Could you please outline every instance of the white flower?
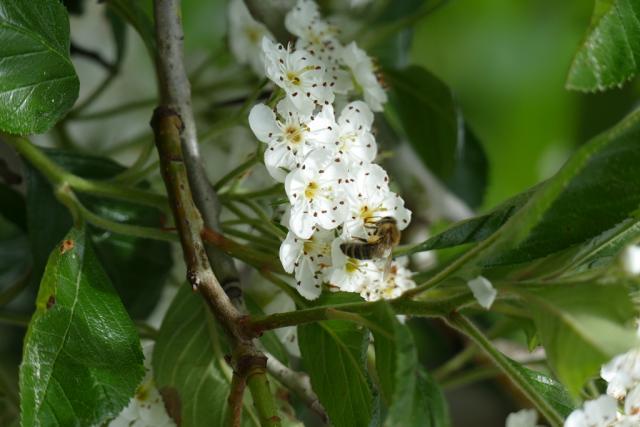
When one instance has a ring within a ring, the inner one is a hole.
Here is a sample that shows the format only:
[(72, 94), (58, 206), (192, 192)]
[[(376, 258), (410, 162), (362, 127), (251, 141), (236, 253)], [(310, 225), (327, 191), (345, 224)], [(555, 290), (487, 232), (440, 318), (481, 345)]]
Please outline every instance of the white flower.
[(615, 357), (609, 362), (601, 367), (600, 375), (608, 383), (607, 390), (607, 394), (619, 399), (624, 397), (630, 389), (640, 382), (640, 349), (633, 349), (628, 352)]
[(360, 293), (365, 299), (370, 300), (379, 299), (378, 294), (382, 291), (377, 287), (370, 286), (375, 282), (382, 282), (382, 272), (373, 260), (360, 260), (351, 258), (344, 254), (340, 248), (340, 244), (344, 242), (343, 240), (338, 238), (332, 243), (332, 262), (333, 268), (329, 280), (330, 285), (342, 291)]
[(588, 401), (584, 404), (584, 409), (578, 409), (573, 411), (565, 421), (564, 427), (607, 427), (613, 425), (617, 417), (617, 402), (615, 398), (607, 395), (603, 395), (594, 400)]
[(315, 119), (309, 114), (304, 114), (298, 111), (287, 97), (278, 103), (277, 108), (278, 118), (273, 110), (263, 104), (259, 104), (253, 107), (249, 116), (249, 125), (256, 136), (259, 140), (268, 144), (264, 157), (265, 165), (269, 173), (276, 181), (284, 182), (286, 175), (291, 171), (296, 169), (313, 148), (326, 143), (334, 138), (331, 126), (327, 123), (326, 116), (333, 116), (332, 106), (325, 106), (319, 115)]
[(404, 201), (396, 194), (390, 191), (388, 185), (389, 180), (385, 171), (378, 164), (366, 164), (358, 168), (354, 178), (350, 178), (346, 190), (349, 213), (344, 225), (345, 238), (350, 239), (357, 237), (367, 239), (374, 223), (381, 218), (389, 216), (396, 218), (398, 229), (403, 230), (410, 223), (411, 212), (404, 207)]
[(289, 227), (299, 238), (308, 239), (312, 234), (316, 225), (328, 230), (332, 230), (344, 222), (345, 216), (345, 205), (342, 186), (345, 179), (345, 171), (341, 164), (333, 161), (324, 150), (316, 150), (309, 154), (305, 159), (301, 167), (287, 175), (285, 182), (285, 189), (291, 205)]
[(294, 233), (289, 232), (286, 238), (282, 243), (279, 254), (284, 269), (289, 273), (295, 273), (296, 284), (298, 292), (304, 297), (311, 300), (316, 298), (320, 295), (321, 287), (326, 271), (331, 265), (331, 245), (335, 237), (333, 231), (322, 230), (318, 230), (308, 239), (304, 239), (298, 238)]
[(493, 303), (497, 295), (497, 292), (489, 280), (482, 276), (479, 276), (467, 282), (467, 284), (471, 290), (474, 296), (480, 305), (486, 309), (489, 309)]
[(533, 409), (524, 409), (517, 412), (509, 414), (506, 420), (505, 427), (537, 427), (538, 413)]
[(624, 407), (626, 415), (631, 416), (640, 416), (640, 383), (632, 389), (626, 397)]
[(261, 50), (261, 43), (263, 38), (274, 39), (269, 30), (261, 23), (253, 19), (243, 0), (232, 0), (229, 6), (228, 12), (229, 28), (229, 41), (231, 51), (240, 64), (250, 64), (255, 73), (262, 77), (265, 73), (265, 67)]
[(636, 245), (628, 245), (623, 251), (621, 255), (621, 261), (623, 270), (628, 274), (633, 276), (640, 275), (640, 246)]
[(365, 101), (373, 111), (383, 111), (383, 104), (387, 102), (387, 95), (376, 76), (374, 65), (370, 57), (363, 50), (359, 48), (355, 42), (352, 42), (343, 49), (342, 54), (342, 60), (347, 67), (351, 70), (353, 76), (363, 93)]
[(371, 128), (373, 121), (373, 114), (367, 104), (361, 101), (356, 101), (350, 103), (344, 107), (337, 122), (332, 123), (331, 127), (336, 129), (327, 143), (326, 148), (334, 154), (336, 161), (342, 162), (349, 168), (356, 166), (361, 166), (374, 160), (377, 152), (377, 146), (374, 138), (371, 132)]
[(334, 96), (332, 88), (336, 83), (327, 81), (325, 65), (305, 50), (291, 50), (289, 46), (286, 50), (281, 44), (276, 44), (265, 37), (262, 41), (262, 49), (264, 54), (267, 77), (283, 89), (295, 107), (303, 114), (310, 114), (316, 105), (328, 105), (333, 102)]
[(131, 399), (127, 407), (121, 411), (122, 412), (107, 425), (110, 427), (170, 427), (176, 425), (173, 419), (168, 416), (162, 398), (155, 385), (151, 372), (151, 356), (153, 352), (153, 343), (144, 345), (144, 347), (146, 375), (136, 390), (135, 396)]
[(391, 264), (388, 273), (383, 270), (383, 278), (386, 273), (380, 295), (384, 299), (391, 299), (399, 297), (406, 290), (414, 288), (416, 285), (412, 278), (412, 273), (406, 266), (408, 262), (408, 258), (404, 257), (400, 259), (394, 260)]

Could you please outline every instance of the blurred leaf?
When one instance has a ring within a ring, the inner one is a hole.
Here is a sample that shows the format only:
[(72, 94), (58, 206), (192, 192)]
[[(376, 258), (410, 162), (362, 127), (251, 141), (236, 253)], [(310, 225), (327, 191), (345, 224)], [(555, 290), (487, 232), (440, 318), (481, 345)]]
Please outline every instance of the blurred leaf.
[[(180, 427), (211, 426), (225, 426), (225, 416), (232, 372), (224, 357), (230, 350), (202, 298), (184, 285), (176, 295), (164, 319), (155, 345), (152, 359), (155, 382), (162, 395), (169, 413)], [(253, 417), (252, 409), (246, 408), (243, 416), (246, 421)]]
[(0, 215), (4, 216), (9, 221), (18, 226), (21, 230), (26, 230), (26, 213), (25, 200), (24, 196), (10, 187), (0, 182)]
[(587, 91), (605, 90), (614, 86), (620, 86), (639, 72), (640, 50), (640, 0), (596, 0), (595, 8), (590, 27), (584, 40), (577, 51), (570, 69), (566, 85), (568, 89)]
[(143, 356), (136, 330), (95, 255), (85, 231), (73, 228), (52, 252), (40, 288), (36, 302), (36, 310), (27, 332), (20, 374), (21, 416), (23, 426), (46, 425), (98, 425), (105, 422), (125, 407), (144, 375)]
[(578, 394), (587, 379), (597, 374), (601, 365), (617, 355), (625, 352), (638, 343), (635, 332), (631, 326), (636, 316), (634, 307), (625, 286), (578, 283), (569, 285), (549, 285), (532, 289), (514, 287), (513, 291), (521, 295), (532, 314), (548, 359), (560, 379), (574, 395)]
[(632, 113), (612, 129), (598, 136), (580, 148), (557, 174), (547, 181), (507, 201), (489, 214), (467, 220), (411, 249), (412, 252), (448, 247), (484, 240), (496, 232), (500, 233), (491, 246), (482, 255), (481, 264), (486, 267), (519, 263), (536, 259), (586, 241), (611, 228), (628, 218), (635, 216), (640, 205), (640, 170), (636, 166), (640, 160), (640, 152), (637, 148), (637, 141), (640, 136), (640, 110)]
[(22, 230), (18, 229), (14, 224), (7, 222), (0, 216), (0, 296), (6, 288), (16, 283), (20, 280), (25, 280), (25, 276), (31, 264), (31, 255), (29, 249), (29, 242), (27, 237)]
[(83, 14), (85, 9), (84, 0), (63, 0), (62, 2), (67, 9), (70, 15), (71, 14), (77, 15), (81, 15)]
[(384, 72), (390, 86), (389, 95), (389, 105), (395, 114), (406, 136), (417, 154), (427, 167), (442, 179), (447, 179), (452, 175), (455, 165), (455, 159), (458, 136), (457, 113), (452, 94), (449, 88), (435, 76), (424, 68), (414, 65), (401, 70), (386, 69)]
[(527, 382), (529, 382), (557, 413), (566, 418), (575, 408), (573, 400), (566, 389), (562, 384), (550, 377), (539, 372), (529, 369), (518, 363), (509, 359), (511, 364)]
[(450, 190), (457, 195), (470, 207), (474, 209), (480, 207), (483, 201), (488, 181), (488, 160), (482, 145), (477, 138), (465, 124), (459, 113), (459, 120), (458, 143), (456, 148), (455, 165), (452, 175), (444, 182)]
[[(310, 377), (312, 387), (328, 414), (332, 425), (338, 427), (347, 426), (351, 427), (368, 426), (372, 418), (373, 404), (373, 397), (366, 371), (366, 350), (368, 342), (368, 332), (349, 321), (332, 320), (298, 326), (298, 340), (303, 364)], [(325, 297), (325, 303), (330, 298)]]
[(144, 9), (144, 2), (148, 6), (150, 2), (138, 0), (107, 0), (107, 4), (109, 8), (113, 12), (131, 25), (141, 37), (152, 59), (154, 59), (155, 51), (155, 34), (153, 17)]
[[(92, 227), (91, 231), (99, 258), (131, 315), (138, 318), (148, 315), (159, 299), (163, 285), (168, 277), (172, 264), (170, 243), (130, 237), (99, 230)], [(71, 218), (66, 208), (58, 202), (47, 179), (27, 163), (27, 220), (34, 262), (33, 275), (32, 279), (36, 282), (40, 280), (48, 254), (62, 237), (71, 225)], [(80, 199), (93, 211), (115, 221), (155, 227), (162, 225), (162, 215), (153, 209), (124, 202), (111, 200), (102, 200), (81, 195)], [(94, 179), (107, 179), (124, 170), (122, 166), (108, 159), (47, 149), (46, 154), (54, 161), (65, 169), (79, 176)]]
[(22, 135), (45, 132), (55, 124), (72, 106), (78, 96), (79, 81), (69, 55), (69, 24), (66, 9), (58, 0), (33, 0), (26, 2), (19, 0), (4, 0), (0, 6), (0, 95), (0, 131)]
[(398, 321), (395, 314), (386, 302), (379, 302), (374, 310), (374, 315), (369, 317), (380, 329), (373, 331), (376, 359), (376, 370), (379, 380), (382, 394), (389, 407), (385, 426), (445, 427), (450, 425), (447, 404), (440, 388), (421, 365), (418, 359), (418, 353), (413, 337), (409, 328)]
[(114, 66), (117, 71), (120, 68), (126, 52), (127, 40), (126, 41), (127, 31), (126, 23), (121, 16), (113, 12), (111, 9), (107, 8), (105, 13), (109, 23), (115, 47), (115, 57)]

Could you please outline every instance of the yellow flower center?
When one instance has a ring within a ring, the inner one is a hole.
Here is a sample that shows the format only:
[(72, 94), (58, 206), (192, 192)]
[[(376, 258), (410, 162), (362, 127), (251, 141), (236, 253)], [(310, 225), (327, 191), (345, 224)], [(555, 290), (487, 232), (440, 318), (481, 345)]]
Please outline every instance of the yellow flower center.
[(318, 184), (314, 182), (310, 182), (307, 186), (304, 193), (306, 198), (309, 199), (313, 199), (316, 193), (319, 188)]
[(287, 140), (290, 143), (296, 145), (303, 141), (302, 130), (302, 128), (298, 126), (291, 124), (285, 129), (285, 133)]
[(290, 71), (288, 71), (286, 76), (288, 81), (294, 85), (298, 86), (301, 84), (301, 80), (298, 74), (299, 73), (297, 73)]
[(358, 260), (353, 258), (349, 258), (346, 263), (345, 268), (346, 272), (350, 274), (359, 271), (359, 262)]

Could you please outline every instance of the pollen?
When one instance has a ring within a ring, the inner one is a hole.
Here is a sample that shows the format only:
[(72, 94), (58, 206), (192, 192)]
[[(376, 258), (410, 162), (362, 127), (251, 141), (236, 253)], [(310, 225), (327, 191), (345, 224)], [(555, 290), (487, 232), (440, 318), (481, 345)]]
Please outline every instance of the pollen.
[(345, 269), (347, 273), (354, 273), (358, 271), (359, 271), (359, 260), (358, 260), (354, 258), (349, 258), (346, 263), (345, 265)]
[(294, 72), (290, 71), (288, 73), (287, 71), (286, 77), (289, 82), (296, 86), (298, 86), (301, 84), (301, 80), (298, 74)]
[(319, 185), (315, 182), (311, 181), (307, 186), (304, 193), (306, 198), (309, 199), (313, 199), (315, 195), (319, 188)]

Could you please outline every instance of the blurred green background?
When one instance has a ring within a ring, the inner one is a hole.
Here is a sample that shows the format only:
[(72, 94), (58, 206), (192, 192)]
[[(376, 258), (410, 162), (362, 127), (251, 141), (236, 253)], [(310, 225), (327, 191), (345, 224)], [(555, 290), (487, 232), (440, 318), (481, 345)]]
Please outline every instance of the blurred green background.
[(484, 205), (490, 207), (555, 172), (575, 146), (612, 125), (631, 109), (638, 92), (637, 84), (629, 84), (623, 89), (600, 94), (582, 94), (566, 90), (564, 84), (574, 53), (589, 25), (594, 1), (576, 0), (557, 1), (553, 0), (451, 0), (417, 25), (412, 51), (412, 61), (427, 67), (452, 87), (470, 124), (482, 142), (488, 154), (490, 166), (490, 182)]

